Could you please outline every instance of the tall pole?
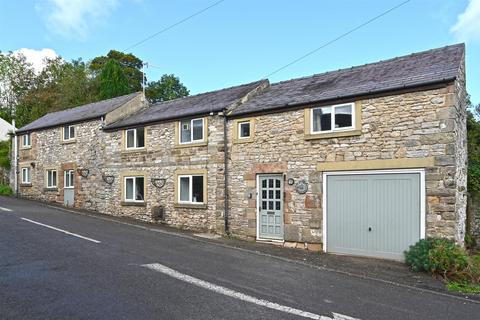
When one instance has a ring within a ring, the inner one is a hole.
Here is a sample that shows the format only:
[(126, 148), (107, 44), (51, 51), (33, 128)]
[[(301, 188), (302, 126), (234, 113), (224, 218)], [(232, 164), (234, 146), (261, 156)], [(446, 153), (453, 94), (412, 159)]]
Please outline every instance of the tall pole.
[(18, 196), (18, 147), (18, 141), (16, 132), (15, 119), (13, 119), (12, 122), (13, 141), (14, 153), (14, 157), (13, 161), (14, 163), (13, 167), (14, 171), (14, 187), (16, 195)]
[(142, 69), (143, 79), (142, 83), (143, 95), (143, 99), (146, 99), (145, 95), (146, 83), (145, 67), (149, 68), (148, 67), (148, 63), (143, 63), (142, 61)]

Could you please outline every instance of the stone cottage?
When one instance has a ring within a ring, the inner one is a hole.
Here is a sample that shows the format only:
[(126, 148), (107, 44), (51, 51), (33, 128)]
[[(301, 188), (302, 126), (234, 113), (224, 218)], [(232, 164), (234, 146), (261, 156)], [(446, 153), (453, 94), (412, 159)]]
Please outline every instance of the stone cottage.
[(31, 140), (31, 146), (21, 146), (19, 163), (20, 195), (47, 201), (53, 201), (114, 215), (122, 215), (184, 228), (222, 233), (249, 240), (278, 242), (287, 246), (338, 253), (400, 259), (409, 245), (427, 236), (449, 237), (463, 244), (466, 216), (466, 147), (464, 45), (460, 44), (370, 64), (272, 84), (265, 80), (147, 106), (139, 94), (130, 95), (48, 115), (17, 131), (20, 141)]

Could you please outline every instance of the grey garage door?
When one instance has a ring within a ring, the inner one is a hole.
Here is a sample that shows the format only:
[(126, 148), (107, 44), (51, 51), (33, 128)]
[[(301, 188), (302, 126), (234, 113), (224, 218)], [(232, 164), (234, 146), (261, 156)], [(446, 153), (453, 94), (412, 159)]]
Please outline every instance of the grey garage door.
[(344, 175), (327, 175), (327, 193), (326, 197), (327, 215), (327, 251), (332, 252), (400, 260), (404, 259), (404, 251), (412, 244), (418, 241), (420, 237), (420, 173), (401, 173), (399, 174), (366, 174)]

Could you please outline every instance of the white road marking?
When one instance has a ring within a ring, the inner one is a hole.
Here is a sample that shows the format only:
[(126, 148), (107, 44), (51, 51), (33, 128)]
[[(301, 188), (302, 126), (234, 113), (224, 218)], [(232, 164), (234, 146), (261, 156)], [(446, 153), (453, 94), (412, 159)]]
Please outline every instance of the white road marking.
[(316, 314), (282, 305), (262, 299), (256, 298), (252, 296), (244, 294), (222, 286), (217, 285), (179, 272), (161, 264), (157, 263), (156, 263), (142, 265), (142, 266), (167, 275), (174, 278), (191, 284), (217, 293), (240, 300), (244, 301), (268, 308), (283, 312), (310, 319), (325, 320), (339, 320), (343, 319), (348, 320), (360, 320), (354, 318), (336, 313), (332, 313), (333, 318)]
[(25, 218), (20, 218), (23, 220), (32, 223), (48, 228), (64, 233), (70, 235), (86, 240), (96, 243), (100, 243), (102, 242), (91, 238), (85, 237), (71, 232), (64, 230), (48, 225), (35, 221)]
[(9, 212), (13, 211), (11, 209), (3, 207), (0, 207), (0, 210)]

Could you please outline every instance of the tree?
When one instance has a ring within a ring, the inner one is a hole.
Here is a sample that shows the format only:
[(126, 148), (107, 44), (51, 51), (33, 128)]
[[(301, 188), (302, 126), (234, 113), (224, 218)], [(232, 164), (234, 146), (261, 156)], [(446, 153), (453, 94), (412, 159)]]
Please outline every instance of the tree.
[(480, 103), (476, 106), (472, 105), (468, 96), (467, 101), (467, 106), (468, 110), (467, 119), (467, 137), (468, 159), (468, 190), (472, 192), (480, 192)]
[(9, 122), (15, 117), (16, 109), (20, 101), (28, 92), (32, 87), (34, 82), (35, 76), (32, 66), (26, 62), (26, 58), (22, 54), (16, 55), (12, 54), (11, 52), (6, 54), (0, 52), (0, 116)]
[(157, 102), (166, 101), (187, 96), (189, 95), (189, 91), (180, 81), (178, 77), (176, 77), (172, 74), (164, 74), (159, 81), (155, 81), (149, 82), (146, 89), (146, 96), (150, 102), (154, 103)]
[(130, 93), (128, 80), (124, 73), (122, 68), (119, 62), (111, 58), (104, 66), (99, 76), (99, 96), (102, 100), (111, 98), (119, 96)]
[(143, 77), (142, 68), (143, 63), (141, 59), (132, 54), (127, 54), (114, 50), (110, 50), (106, 56), (100, 56), (95, 58), (91, 60), (90, 65), (90, 69), (95, 73), (93, 74), (99, 75), (108, 61), (112, 59), (118, 62), (125, 75), (128, 80), (129, 93), (140, 91), (142, 90)]

